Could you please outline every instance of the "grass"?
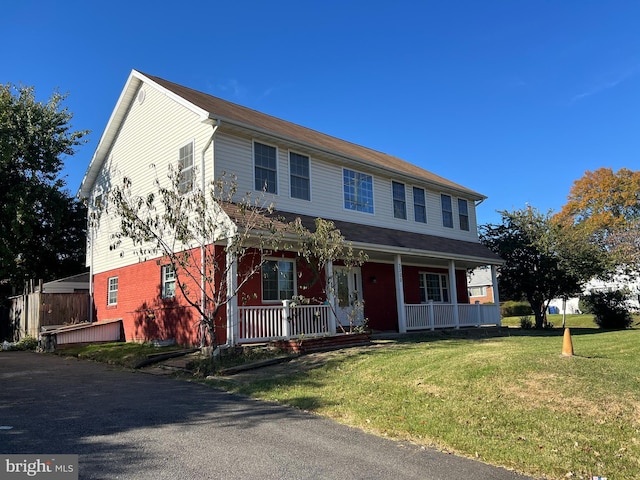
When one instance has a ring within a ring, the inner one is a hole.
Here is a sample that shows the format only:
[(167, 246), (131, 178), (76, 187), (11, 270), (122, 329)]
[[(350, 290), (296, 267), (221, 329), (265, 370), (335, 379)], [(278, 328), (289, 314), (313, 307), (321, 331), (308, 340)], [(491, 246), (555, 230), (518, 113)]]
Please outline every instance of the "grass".
[(91, 360), (110, 364), (128, 368), (133, 368), (140, 362), (146, 359), (149, 354), (167, 353), (185, 348), (177, 345), (166, 347), (156, 347), (149, 343), (119, 342), (112, 343), (106, 343), (67, 347), (58, 349), (55, 354), (76, 357), (80, 359)]
[(412, 336), (410, 341), (391, 342), (382, 348), (372, 348), (357, 353), (349, 352), (317, 369), (283, 378), (261, 380), (246, 384), (214, 383), (232, 391), (309, 410), (376, 434), (436, 447), (532, 475), (550, 478), (590, 478), (595, 474), (613, 479), (640, 479), (640, 372), (637, 367), (640, 356), (640, 330), (612, 331), (576, 327), (571, 330), (576, 357), (561, 357), (562, 330), (530, 331), (512, 330), (505, 337), (463, 338), (430, 335)]
[[(566, 317), (566, 327), (573, 328), (598, 328), (593, 319), (593, 315), (589, 314), (568, 314)], [(562, 325), (562, 314), (548, 314), (547, 317), (548, 321), (556, 328), (560, 328)], [(502, 325), (507, 326), (520, 327), (520, 316), (515, 316), (513, 317), (506, 317), (502, 319)], [(532, 322), (535, 323), (535, 319), (533, 315), (530, 315)]]

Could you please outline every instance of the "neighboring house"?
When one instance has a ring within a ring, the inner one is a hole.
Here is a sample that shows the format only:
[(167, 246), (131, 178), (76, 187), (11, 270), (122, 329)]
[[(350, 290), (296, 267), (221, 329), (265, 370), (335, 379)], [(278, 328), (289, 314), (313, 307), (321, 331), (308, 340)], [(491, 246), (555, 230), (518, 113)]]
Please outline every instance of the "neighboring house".
[(469, 299), (470, 303), (494, 303), (493, 288), (493, 282), (491, 269), (486, 267), (479, 267), (467, 273), (467, 282)]
[[(590, 280), (584, 287), (583, 294), (589, 294), (595, 292), (607, 292), (623, 290), (628, 291), (627, 300), (627, 304), (630, 310), (634, 312), (640, 312), (640, 278), (632, 279), (625, 275), (617, 275), (612, 278), (607, 280), (595, 279)], [(550, 309), (556, 313), (577, 314), (581, 313), (579, 305), (579, 297), (572, 297), (563, 302), (563, 299), (553, 299), (549, 304)]]
[[(297, 294), (298, 283), (305, 274), (292, 252), (273, 252), (269, 267), (245, 286), (241, 296), (247, 303), (230, 302), (219, 341), (231, 344), (258, 341), (292, 335), (334, 334), (338, 323), (343, 323), (354, 298), (364, 301), (364, 314), (372, 330), (405, 332), (411, 330), (501, 323), (498, 309), (495, 305), (480, 306), (468, 301), (466, 270), (489, 264), (495, 286), (495, 270), (503, 261), (478, 242), (475, 208), (485, 196), (390, 155), (378, 152), (134, 70), (128, 79), (83, 180), (79, 194), (94, 206), (108, 201), (108, 190), (126, 175), (140, 194), (155, 191), (149, 165), (154, 164), (158, 172), (180, 165), (187, 179), (189, 166), (197, 166), (207, 183), (226, 172), (236, 174), (239, 192), (260, 192), (266, 182), (267, 198), (287, 218), (300, 217), (308, 225), (316, 216), (331, 220), (355, 249), (368, 253), (368, 262), (348, 272), (337, 264), (332, 267), (337, 283), (335, 303), (337, 319), (323, 303), (310, 308), (324, 321), (321, 325), (303, 327), (287, 326), (281, 299)], [(140, 262), (132, 246), (122, 245), (116, 250), (109, 249), (120, 224), (106, 208), (98, 226), (90, 231), (87, 259), (93, 278), (93, 297), (98, 321), (122, 318), (126, 340), (174, 339), (181, 344), (197, 344), (200, 340), (196, 313), (172, 289), (172, 276), (160, 258)], [(276, 318), (276, 326), (253, 328), (266, 317)], [(270, 278), (274, 275), (284, 278), (287, 271), (294, 272), (285, 283)]]

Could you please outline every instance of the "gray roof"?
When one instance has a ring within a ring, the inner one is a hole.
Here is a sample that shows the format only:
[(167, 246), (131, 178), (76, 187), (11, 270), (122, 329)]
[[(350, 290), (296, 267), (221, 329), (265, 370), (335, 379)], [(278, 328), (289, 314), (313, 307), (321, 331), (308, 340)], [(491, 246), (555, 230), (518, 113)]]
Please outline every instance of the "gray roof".
[[(333, 222), (336, 227), (347, 241), (360, 246), (382, 246), (419, 255), (436, 255), (443, 258), (461, 258), (472, 259), (478, 263), (495, 264), (503, 263), (501, 258), (479, 242), (472, 242), (431, 235), (360, 224), (339, 220), (326, 219)], [(314, 231), (316, 217), (281, 211), (274, 211), (271, 215), (283, 221), (279, 228), (286, 228), (286, 224), (299, 218), (304, 227), (310, 231)], [(236, 204), (226, 204), (222, 207), (234, 222), (242, 222), (242, 217)]]

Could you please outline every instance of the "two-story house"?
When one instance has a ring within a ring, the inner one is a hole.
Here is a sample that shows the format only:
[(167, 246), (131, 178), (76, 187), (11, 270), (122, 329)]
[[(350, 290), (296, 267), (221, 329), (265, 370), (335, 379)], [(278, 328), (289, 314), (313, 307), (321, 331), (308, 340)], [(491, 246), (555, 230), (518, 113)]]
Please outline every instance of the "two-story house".
[[(296, 331), (305, 335), (335, 333), (335, 325), (345, 321), (341, 316), (355, 297), (364, 302), (364, 314), (372, 330), (406, 332), (412, 330), (500, 323), (497, 297), (492, 305), (475, 305), (469, 302), (466, 270), (489, 265), (496, 293), (496, 268), (502, 260), (478, 242), (476, 208), (485, 196), (398, 158), (360, 146), (135, 70), (131, 72), (82, 182), (80, 194), (91, 206), (99, 203), (125, 174), (140, 193), (154, 188), (149, 169), (151, 163), (161, 172), (171, 164), (184, 170), (196, 164), (207, 182), (229, 172), (237, 176), (238, 192), (260, 192), (266, 185), (266, 193), (281, 213), (292, 218), (298, 216), (308, 221), (318, 217), (331, 220), (355, 249), (368, 253), (367, 263), (347, 271), (335, 264), (331, 274), (338, 283), (334, 307), (323, 314), (334, 318), (317, 331)], [(112, 237), (119, 227), (119, 219), (107, 210), (102, 214), (99, 225), (91, 228), (87, 254), (96, 321), (122, 319), (127, 340), (175, 338), (180, 344), (198, 344), (200, 335), (195, 312), (177, 297), (171, 271), (157, 258), (140, 261), (130, 246), (112, 250)], [(300, 273), (294, 257), (275, 251), (269, 269), (247, 284), (245, 297), (252, 299), (249, 305), (230, 302), (225, 320), (227, 328), (221, 342), (240, 343), (291, 335), (292, 328), (251, 335), (250, 321), (258, 322), (261, 315), (282, 315), (282, 299), (296, 295)], [(288, 275), (286, 282), (272, 281), (273, 272)], [(165, 303), (167, 292), (175, 298)]]

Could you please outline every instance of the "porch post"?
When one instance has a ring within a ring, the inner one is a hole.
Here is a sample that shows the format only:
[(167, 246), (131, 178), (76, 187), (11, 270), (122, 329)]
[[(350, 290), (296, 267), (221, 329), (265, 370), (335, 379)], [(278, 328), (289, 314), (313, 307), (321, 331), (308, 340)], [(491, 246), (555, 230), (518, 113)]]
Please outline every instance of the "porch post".
[(330, 307), (330, 311), (328, 317), (328, 324), (329, 334), (334, 335), (336, 334), (336, 321), (337, 323), (336, 314), (335, 291), (334, 278), (333, 263), (331, 260), (325, 265), (326, 287), (326, 301)]
[(457, 294), (457, 283), (455, 273), (455, 260), (449, 260), (449, 266), (450, 292), (451, 301), (453, 308), (453, 316), (455, 328), (459, 330), (459, 316)]
[(394, 264), (396, 293), (397, 305), (398, 325), (399, 333), (407, 333), (406, 318), (403, 282), (402, 267), (401, 256), (396, 254)]
[(500, 304), (498, 288), (497, 275), (497, 265), (491, 265), (492, 288), (493, 292), (493, 300), (496, 308), (497, 324), (500, 328), (501, 324)]
[(227, 249), (226, 260), (228, 268), (227, 271), (227, 298), (229, 299), (227, 305), (227, 344), (233, 346), (237, 343), (238, 323), (237, 277), (237, 269), (238, 265), (236, 256), (231, 253)]
[(283, 335), (286, 339), (290, 339), (291, 335), (290, 321), (291, 317), (291, 300), (282, 300), (283, 307), (282, 314), (282, 331)]

